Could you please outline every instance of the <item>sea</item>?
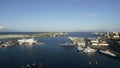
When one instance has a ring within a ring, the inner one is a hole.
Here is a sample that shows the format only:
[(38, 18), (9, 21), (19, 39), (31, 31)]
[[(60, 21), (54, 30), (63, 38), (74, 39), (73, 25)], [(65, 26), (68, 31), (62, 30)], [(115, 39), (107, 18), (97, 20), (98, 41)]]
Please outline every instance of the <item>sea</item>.
[[(68, 34), (64, 36), (53, 37), (49, 37), (35, 38), (39, 42), (45, 43), (44, 44), (26, 45), (20, 45), (16, 44), (15, 46), (10, 47), (0, 48), (0, 68), (21, 68), (23, 64), (24, 65), (31, 64), (35, 62), (36, 63), (42, 63), (44, 64), (44, 68), (120, 68), (120, 58), (115, 58), (104, 55), (97, 52), (92, 54), (86, 54), (80, 51), (78, 52), (76, 47), (66, 47), (58, 46), (59, 43), (71, 42), (68, 38), (69, 36), (74, 37), (89, 37), (93, 38), (97, 37), (90, 32), (68, 32)], [(1, 36), (3, 34), (26, 34), (43, 33), (41, 32), (0, 32)], [(13, 38), (9, 39), (0, 39), (1, 40), (16, 40), (16, 41), (21, 38)]]

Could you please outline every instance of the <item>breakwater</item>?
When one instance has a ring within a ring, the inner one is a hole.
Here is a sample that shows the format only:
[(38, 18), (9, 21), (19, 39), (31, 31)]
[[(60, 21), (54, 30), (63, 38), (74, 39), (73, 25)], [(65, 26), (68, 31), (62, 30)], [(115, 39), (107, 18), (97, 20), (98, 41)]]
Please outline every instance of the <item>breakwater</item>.
[(63, 36), (67, 33), (62, 32), (58, 32), (54, 33), (50, 32), (52, 33), (46, 33), (34, 34), (10, 34), (4, 35), (0, 35), (0, 39), (5, 38), (21, 38), (34, 37), (54, 37), (59, 36)]

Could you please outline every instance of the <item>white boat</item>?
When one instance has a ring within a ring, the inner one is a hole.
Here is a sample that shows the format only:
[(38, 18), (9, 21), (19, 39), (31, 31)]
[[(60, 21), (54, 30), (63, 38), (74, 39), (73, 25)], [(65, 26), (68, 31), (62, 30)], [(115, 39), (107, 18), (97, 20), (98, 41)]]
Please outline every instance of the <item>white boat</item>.
[(80, 41), (78, 43), (77, 41), (78, 48), (77, 46), (77, 50), (84, 50), (84, 49), (86, 46), (85, 40), (81, 38), (80, 37)]
[(21, 44), (25, 43), (26, 39), (27, 38), (22, 38), (24, 39), (18, 39), (18, 43)]
[(74, 46), (74, 44), (67, 42), (66, 42), (62, 44), (58, 44), (58, 45), (63, 46)]
[(100, 50), (98, 51), (104, 54), (109, 55), (115, 57), (118, 55), (114, 55), (116, 54), (109, 52), (111, 51), (105, 50), (107, 51)]
[(36, 43), (38, 41), (33, 38), (29, 38), (31, 39), (25, 39), (27, 40), (24, 42), (28, 43), (26, 42), (31, 43)]
[(86, 45), (85, 40), (81, 37), (79, 42), (77, 42), (77, 45), (80, 46), (85, 47)]
[(28, 43), (31, 44), (38, 43), (36, 42), (38, 41), (33, 38), (28, 38), (30, 39), (22, 38), (24, 39), (19, 39), (18, 42), (20, 44)]
[(82, 51), (86, 53), (96, 52), (97, 50), (96, 49), (92, 49), (92, 48), (88, 46)]
[(78, 45), (77, 50), (80, 51), (84, 50), (84, 48), (80, 46), (79, 47)]
[(86, 46), (85, 42), (81, 41), (83, 42), (78, 42), (77, 45), (80, 46)]

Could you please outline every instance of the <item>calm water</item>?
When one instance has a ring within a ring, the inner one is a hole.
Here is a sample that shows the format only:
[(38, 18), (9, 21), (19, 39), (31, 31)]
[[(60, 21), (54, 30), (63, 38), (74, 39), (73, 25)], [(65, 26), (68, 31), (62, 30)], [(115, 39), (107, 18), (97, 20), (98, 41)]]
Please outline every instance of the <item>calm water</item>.
[[(71, 36), (75, 36), (80, 37), (78, 36), (87, 37), (96, 37), (90, 33), (68, 33), (68, 35), (60, 37), (52, 38), (53, 37), (43, 38), (34, 38), (38, 40), (38, 42), (42, 42), (46, 44), (42, 45), (17, 45), (12, 47), (6, 48), (0, 48), (0, 68), (21, 68), (22, 65), (28, 64), (32, 64), (34, 62), (39, 63), (43, 63), (45, 68), (120, 68), (120, 60), (118, 59), (113, 58), (97, 53), (89, 55), (85, 54), (86, 53), (78, 52), (76, 51), (76, 47), (65, 47), (57, 46), (58, 43), (63, 43), (67, 41), (71, 41), (66, 37)], [(89, 62), (93, 62), (91, 64), (90, 66)], [(5, 40), (7, 39), (3, 39), (1, 40)], [(16, 40), (18, 39), (14, 39), (12, 40)], [(97, 64), (94, 63), (97, 62)]]

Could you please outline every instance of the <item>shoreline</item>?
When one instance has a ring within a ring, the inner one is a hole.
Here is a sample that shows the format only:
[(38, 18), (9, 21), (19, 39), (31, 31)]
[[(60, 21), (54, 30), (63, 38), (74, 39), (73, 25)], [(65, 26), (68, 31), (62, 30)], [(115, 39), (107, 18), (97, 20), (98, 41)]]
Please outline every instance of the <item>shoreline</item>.
[(15, 35), (10, 34), (8, 35), (0, 35), (0, 39), (9, 38), (19, 38), (30, 37), (29, 35), (19, 35), (15, 34)]
[(56, 33), (46, 33), (34, 34), (12, 34), (4, 35), (0, 35), (0, 39), (11, 38), (23, 38), (36, 37), (54, 37), (59, 36), (63, 36), (67, 33), (62, 32), (58, 33), (60, 32)]

